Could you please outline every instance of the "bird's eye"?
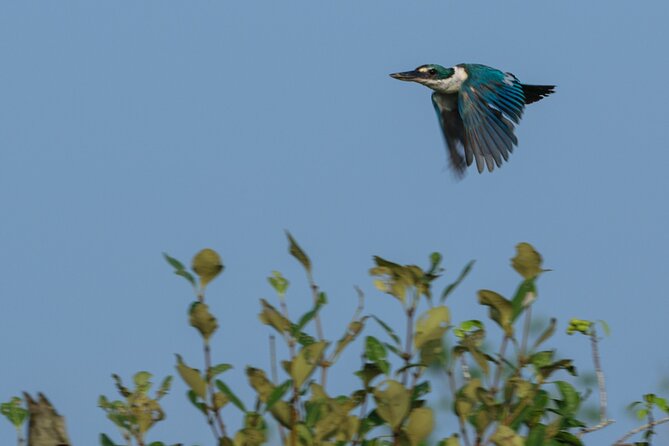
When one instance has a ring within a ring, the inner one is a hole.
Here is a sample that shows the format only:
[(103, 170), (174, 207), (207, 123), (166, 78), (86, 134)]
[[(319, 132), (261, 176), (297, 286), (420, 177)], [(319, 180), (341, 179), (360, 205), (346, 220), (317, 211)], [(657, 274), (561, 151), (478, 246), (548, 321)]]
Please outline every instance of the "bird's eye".
[(431, 75), (435, 75), (437, 74), (437, 70), (433, 68), (429, 70), (429, 74)]

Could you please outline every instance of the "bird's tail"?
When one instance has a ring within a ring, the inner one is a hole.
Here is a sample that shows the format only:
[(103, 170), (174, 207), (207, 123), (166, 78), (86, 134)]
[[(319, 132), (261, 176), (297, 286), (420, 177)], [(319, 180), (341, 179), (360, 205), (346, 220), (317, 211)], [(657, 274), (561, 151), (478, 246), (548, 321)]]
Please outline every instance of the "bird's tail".
[(521, 84), (525, 99), (525, 103), (528, 104), (535, 102), (555, 92), (555, 86), (549, 85), (529, 85)]

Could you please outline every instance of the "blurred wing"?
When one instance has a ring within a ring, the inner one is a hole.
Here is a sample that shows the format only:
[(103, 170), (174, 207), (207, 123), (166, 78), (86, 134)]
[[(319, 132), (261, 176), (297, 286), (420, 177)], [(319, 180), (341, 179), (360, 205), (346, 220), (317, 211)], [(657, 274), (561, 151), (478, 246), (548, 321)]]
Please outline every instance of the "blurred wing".
[(513, 152), (513, 146), (517, 144), (513, 123), (518, 123), (522, 115), (524, 107), (524, 97), (522, 87), (518, 80), (512, 74), (486, 68), (484, 72), (470, 72), (468, 78), (463, 82), (458, 99), (458, 109), (464, 125), (465, 133), (464, 143), (466, 154), (471, 156), (468, 152), (473, 153), (480, 174), (486, 165), (491, 172), (496, 164), (499, 168), (503, 161), (508, 160), (509, 153)]
[(436, 112), (447, 146), (451, 168), (459, 177), (463, 176), (466, 166), (470, 165), (472, 161), (471, 156), (468, 157), (466, 165), (464, 159), (458, 148), (458, 145), (465, 146), (465, 131), (462, 120), (459, 113), (457, 103), (457, 94), (445, 94), (436, 92), (432, 94), (432, 102)]

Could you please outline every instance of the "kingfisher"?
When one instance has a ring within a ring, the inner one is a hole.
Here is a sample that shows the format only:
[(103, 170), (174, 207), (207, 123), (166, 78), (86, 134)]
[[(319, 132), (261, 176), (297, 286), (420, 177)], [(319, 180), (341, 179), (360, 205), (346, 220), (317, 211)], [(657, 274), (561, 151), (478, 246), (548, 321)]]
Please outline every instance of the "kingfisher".
[[(449, 68), (434, 64), (421, 65), (412, 71), (389, 74), (395, 79), (420, 83), (433, 90), (432, 101), (446, 142), (451, 167), (457, 176), (462, 176), (466, 168), (475, 161), (479, 174), (487, 167), (489, 172), (502, 165), (518, 142), (514, 132), (514, 124), (518, 124), (526, 105), (537, 101), (555, 92), (555, 85), (532, 85), (522, 84), (513, 74), (480, 64), (459, 64)], [(458, 147), (462, 147), (463, 155)]]

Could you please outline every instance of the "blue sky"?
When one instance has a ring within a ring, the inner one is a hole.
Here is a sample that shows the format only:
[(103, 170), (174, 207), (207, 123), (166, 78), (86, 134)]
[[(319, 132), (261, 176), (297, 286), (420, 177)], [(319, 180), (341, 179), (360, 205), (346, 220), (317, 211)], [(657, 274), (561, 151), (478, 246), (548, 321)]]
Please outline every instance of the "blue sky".
[[(257, 322), (258, 298), (273, 298), (265, 278), (276, 268), (292, 281), (289, 303), (297, 314), (310, 300), (301, 269), (287, 253), (283, 229), (289, 229), (313, 259), (316, 279), (330, 297), (325, 333), (336, 339), (356, 307), (355, 284), (367, 292), (367, 310), (400, 324), (398, 305), (373, 290), (367, 271), (375, 254), (400, 262), (425, 264), (429, 252), (442, 251), (450, 279), (469, 259), (477, 259), (475, 270), (451, 300), (455, 320), (483, 318), (486, 312), (475, 304), (475, 290), (484, 287), (509, 295), (519, 279), (508, 265), (517, 241), (534, 243), (552, 272), (541, 277), (537, 313), (558, 316), (562, 332), (569, 317), (606, 320), (614, 330), (601, 346), (612, 412), (618, 424), (590, 438), (594, 445), (610, 442), (635, 425), (621, 409), (644, 393), (657, 390), (669, 373), (669, 357), (662, 348), (669, 309), (666, 281), (669, 238), (667, 111), (669, 95), (666, 85), (669, 6), (663, 1), (519, 2), (403, 1), (185, 2), (165, 1), (99, 2), (83, 1), (6, 1), (0, 4), (0, 196), (3, 212), (0, 228), (0, 347), (4, 359), (0, 374), (2, 401), (23, 390), (45, 392), (66, 417), (74, 444), (97, 444), (98, 432), (115, 432), (95, 403), (99, 394), (113, 395), (112, 371), (128, 378), (138, 369), (161, 376), (174, 373), (174, 352), (196, 365), (200, 360), (198, 338), (184, 316), (192, 298), (186, 283), (173, 275), (160, 256), (163, 250), (186, 261), (203, 246), (219, 250), (228, 268), (210, 288), (210, 303), (222, 327), (214, 343), (215, 360), (240, 365), (225, 377), (232, 386), (246, 388), (241, 365), (268, 366), (267, 330)], [(524, 83), (557, 84), (557, 94), (529, 107), (517, 131), (520, 143), (507, 165), (491, 174), (470, 173), (459, 183), (446, 169), (446, 155), (427, 89), (393, 80), (386, 75), (425, 63), (451, 64), (475, 61), (513, 72)], [(154, 430), (153, 440), (212, 444), (207, 426), (183, 398), (184, 387), (179, 381), (165, 401), (168, 419)], [(556, 340), (560, 353), (578, 359), (583, 370), (591, 369), (586, 340), (559, 335)], [(0, 428), (0, 445), (15, 441), (8, 423)], [(344, 367), (359, 363), (353, 353), (343, 358)]]

